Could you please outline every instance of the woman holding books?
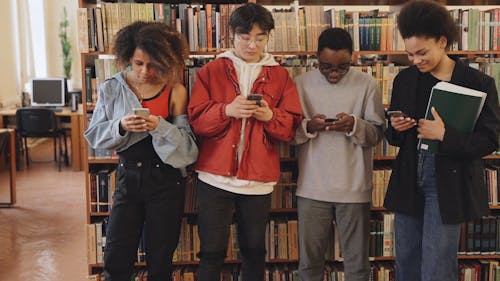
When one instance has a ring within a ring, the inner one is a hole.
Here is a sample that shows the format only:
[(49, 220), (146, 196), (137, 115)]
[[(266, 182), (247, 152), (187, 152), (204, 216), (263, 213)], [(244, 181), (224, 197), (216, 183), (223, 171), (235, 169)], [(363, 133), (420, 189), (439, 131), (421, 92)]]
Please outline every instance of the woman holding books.
[[(482, 158), (496, 150), (498, 146), (499, 120), (500, 116), (498, 100), (494, 80), (490, 77), (448, 56), (447, 51), (458, 35), (458, 29), (446, 8), (438, 2), (425, 1), (412, 1), (404, 5), (398, 17), (398, 26), (404, 41), (406, 53), (413, 65), (399, 73), (394, 81), (390, 110), (401, 110), (406, 116), (390, 116), (390, 125), (385, 134), (390, 144), (400, 147), (398, 155), (395, 161), (385, 200), (385, 208), (395, 211), (395, 222), (396, 280), (415, 281), (425, 280), (454, 281), (458, 280), (457, 254), (460, 223), (489, 214), (487, 191), (484, 180), (484, 170)], [(424, 119), (432, 87), (440, 80), (488, 93), (486, 99), (472, 132), (462, 133), (443, 122), (437, 110), (432, 109), (433, 121)], [(418, 139), (437, 140), (438, 146), (436, 153), (417, 149)]]
[(184, 202), (184, 182), (183, 169), (197, 159), (198, 151), (186, 116), (188, 99), (186, 90), (178, 81), (178, 74), (182, 71), (187, 53), (187, 45), (183, 37), (164, 23), (135, 22), (119, 31), (116, 35), (113, 50), (118, 62), (126, 68), (101, 84), (97, 103), (89, 127), (85, 133), (85, 137), (91, 147), (108, 149), (117, 151), (120, 159), (117, 169), (117, 184), (106, 234), (106, 244), (104, 254), (104, 273), (107, 281), (130, 280), (137, 257), (137, 248), (142, 235), (146, 245), (146, 258), (148, 269), (148, 281), (171, 280), (172, 272), (172, 256), (178, 242)]
[(265, 233), (268, 214), (271, 204), (271, 193), (280, 176), (280, 165), (277, 145), (278, 141), (290, 141), (301, 119), (301, 107), (296, 88), (287, 71), (277, 63), (271, 55), (264, 52), (270, 32), (275, 26), (271, 13), (265, 8), (255, 3), (248, 3), (234, 10), (229, 21), (229, 25), (233, 39), (234, 48), (223, 53), (215, 60), (207, 64), (198, 71), (195, 79), (188, 108), (190, 123), (198, 137), (200, 148), (200, 156), (195, 166), (198, 173), (197, 196), (199, 207), (198, 223), (200, 240), (200, 263), (198, 269), (198, 281), (214, 281), (218, 280), (225, 259), (230, 227), (235, 212), (237, 224), (238, 243), (242, 259), (241, 274), (243, 281), (263, 280), (265, 267)]

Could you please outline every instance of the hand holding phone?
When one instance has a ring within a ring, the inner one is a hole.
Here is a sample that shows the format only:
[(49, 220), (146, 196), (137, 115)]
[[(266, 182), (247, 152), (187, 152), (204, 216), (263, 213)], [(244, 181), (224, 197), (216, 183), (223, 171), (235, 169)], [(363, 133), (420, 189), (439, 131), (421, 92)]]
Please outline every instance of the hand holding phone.
[(331, 123), (335, 122), (339, 120), (338, 118), (325, 118), (324, 121), (325, 119), (325, 123)]
[(136, 115), (144, 117), (148, 117), (150, 115), (150, 111), (149, 108), (133, 108), (133, 112), (135, 116)]
[(247, 100), (251, 100), (256, 101), (256, 104), (260, 106), (261, 100), (263, 99), (263, 95), (259, 94), (250, 94), (247, 96)]

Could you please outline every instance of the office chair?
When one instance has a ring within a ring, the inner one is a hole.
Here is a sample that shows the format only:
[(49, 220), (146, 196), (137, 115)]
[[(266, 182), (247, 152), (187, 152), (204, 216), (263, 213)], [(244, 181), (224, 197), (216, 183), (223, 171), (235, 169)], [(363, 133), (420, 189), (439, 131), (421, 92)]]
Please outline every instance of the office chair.
[[(21, 108), (16, 111), (16, 116), (17, 132), (20, 138), (22, 147), (23, 147), (25, 154), (27, 168), (29, 165), (29, 155), (27, 143), (27, 138), (53, 138), (54, 146), (54, 159), (58, 164), (58, 170), (61, 170), (62, 159), (60, 158), (64, 156), (64, 161), (67, 167), (69, 165), (68, 156), (67, 145), (65, 131), (59, 127), (55, 113), (52, 110), (44, 108), (35, 108)], [(61, 137), (64, 141), (64, 154), (62, 148), (62, 142)], [(57, 151), (57, 141), (59, 144), (59, 158)]]

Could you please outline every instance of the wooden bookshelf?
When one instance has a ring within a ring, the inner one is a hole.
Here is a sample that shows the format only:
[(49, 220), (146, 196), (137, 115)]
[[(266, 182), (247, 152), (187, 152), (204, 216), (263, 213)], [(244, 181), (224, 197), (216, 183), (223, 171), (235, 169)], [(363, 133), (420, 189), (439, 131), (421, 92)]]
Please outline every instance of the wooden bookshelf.
[[(361, 50), (353, 52), (353, 59), (355, 63), (366, 57), (376, 57), (383, 64), (392, 63), (408, 65), (407, 55), (404, 49), (392, 49), (388, 50)], [(406, 0), (339, 0), (334, 3), (336, 7), (343, 7), (348, 15), (354, 6), (365, 6), (365, 11), (370, 11), (381, 6), (390, 6), (391, 11), (398, 10), (400, 5), (406, 2)], [(95, 59), (103, 55), (109, 56), (110, 52), (108, 48), (101, 52), (93, 50), (81, 53), (82, 77), (82, 97), (84, 113), (91, 113), (95, 106), (94, 102), (86, 103), (88, 85), (86, 85), (85, 66), (93, 67)], [(167, 5), (190, 4), (194, 5), (209, 4), (217, 5), (228, 4), (238, 4), (248, 2), (244, 0), (213, 0), (191, 1), (141, 0), (136, 3), (151, 3)], [(289, 189), (296, 187), (297, 165), (297, 158), (293, 155), (281, 157), (281, 170), (291, 172), (295, 182), (278, 183), (278, 188)], [(448, 54), (467, 59), (472, 59), (477, 57), (495, 59), (500, 58), (500, 50), (479, 50), (475, 51), (459, 50), (453, 50)], [(97, 167), (108, 167), (118, 164), (118, 158), (101, 159), (93, 157), (84, 157), (84, 170), (87, 175)], [(449, 0), (440, 2), (450, 6), (483, 6), (494, 8), (500, 8), (499, 2), (495, 0)], [(90, 187), (89, 176), (86, 176), (86, 189), (87, 203), (86, 207), (87, 225), (102, 221), (108, 216), (110, 212), (90, 212)], [(278, 57), (309, 57), (314, 58), (316, 54), (315, 48), (298, 51), (271, 51), (270, 53)], [(270, 218), (296, 220), (297, 208), (272, 208)], [(190, 57), (194, 59), (200, 57), (214, 57), (219, 54), (226, 50), (209, 48), (202, 51), (202, 47), (196, 46), (196, 51), (190, 52)], [(500, 255), (459, 255), (459, 260), (469, 261), (482, 260), (491, 260), (500, 261)], [(290, 6), (290, 0), (250, 0), (250, 2), (257, 2), (266, 6), (271, 10), (275, 6)], [(78, 0), (79, 8), (91, 8), (101, 7), (103, 3), (117, 3), (115, 1)], [(299, 2), (300, 6), (324, 6), (323, 11), (328, 9), (332, 1), (318, 0), (304, 0)], [(380, 166), (388, 167), (396, 156), (376, 155), (374, 159), (375, 167)], [(297, 265), (298, 259), (271, 259), (265, 263), (273, 266), (280, 265)], [(103, 263), (89, 263), (89, 274), (96, 274), (102, 272)], [(194, 268), (198, 265), (198, 261), (179, 261), (174, 263), (176, 267), (185, 267)], [(374, 262), (392, 263), (395, 257), (377, 256), (369, 259)], [(371, 207), (371, 213), (374, 218), (388, 212), (384, 207)], [(189, 224), (192, 220), (191, 217), (196, 217), (196, 209), (185, 212)], [(500, 159), (500, 155), (490, 155), (483, 158), (494, 162)], [(500, 206), (494, 205), (489, 207), (493, 214), (499, 214)], [(242, 262), (238, 259), (225, 261), (230, 265), (238, 265)], [(145, 262), (137, 262), (136, 267), (145, 267)], [(338, 263), (338, 260), (330, 260), (329, 263)], [(88, 124), (84, 122), (83, 131)], [(114, 34), (108, 34), (109, 39)], [(185, 75), (187, 81), (190, 77)]]

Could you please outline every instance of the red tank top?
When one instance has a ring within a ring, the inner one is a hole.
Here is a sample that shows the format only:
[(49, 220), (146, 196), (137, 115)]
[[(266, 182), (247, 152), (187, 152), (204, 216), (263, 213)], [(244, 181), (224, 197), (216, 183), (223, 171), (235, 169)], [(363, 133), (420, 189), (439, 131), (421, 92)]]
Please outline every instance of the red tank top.
[(150, 98), (144, 99), (141, 104), (145, 108), (149, 108), (152, 115), (160, 116), (166, 119), (169, 115), (169, 110), (171, 90), (171, 86), (165, 85), (156, 95)]

